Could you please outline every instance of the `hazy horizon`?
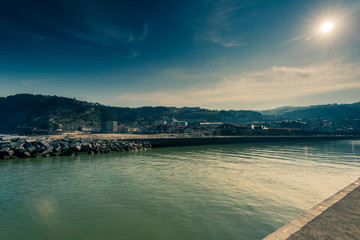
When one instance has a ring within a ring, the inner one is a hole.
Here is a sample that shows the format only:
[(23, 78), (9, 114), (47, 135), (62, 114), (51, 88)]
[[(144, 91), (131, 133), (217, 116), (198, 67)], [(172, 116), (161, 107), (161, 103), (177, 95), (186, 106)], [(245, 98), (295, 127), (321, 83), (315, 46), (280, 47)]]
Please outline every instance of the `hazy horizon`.
[(52, 1), (14, 0), (0, 3), (0, 32), (2, 36), (0, 40), (0, 97), (22, 93), (56, 95), (113, 106), (126, 107), (152, 106), (197, 107), (210, 109), (263, 110), (286, 106), (302, 106), (359, 102), (360, 82), (360, 33), (358, 24), (360, 16), (360, 2), (355, 0), (344, 0), (256, 1), (210, 0), (172, 2), (158, 0), (149, 2), (144, 0), (130, 1), (84, 1), (56, 0)]

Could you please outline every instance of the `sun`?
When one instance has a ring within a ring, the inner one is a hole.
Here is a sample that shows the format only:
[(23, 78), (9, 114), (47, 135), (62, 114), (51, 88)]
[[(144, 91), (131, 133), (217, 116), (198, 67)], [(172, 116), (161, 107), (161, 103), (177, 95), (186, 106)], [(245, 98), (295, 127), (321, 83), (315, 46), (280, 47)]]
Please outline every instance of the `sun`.
[(320, 32), (327, 33), (332, 31), (334, 27), (334, 23), (330, 21), (326, 21), (328, 22), (324, 22), (321, 26), (320, 30), (322, 31)]

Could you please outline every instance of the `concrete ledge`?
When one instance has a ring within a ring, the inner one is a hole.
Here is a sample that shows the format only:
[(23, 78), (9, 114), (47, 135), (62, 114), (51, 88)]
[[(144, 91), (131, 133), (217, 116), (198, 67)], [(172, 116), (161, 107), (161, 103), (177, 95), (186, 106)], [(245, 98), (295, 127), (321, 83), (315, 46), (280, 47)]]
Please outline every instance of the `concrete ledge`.
[(136, 138), (131, 140), (138, 141), (148, 141), (154, 148), (163, 147), (190, 146), (201, 145), (227, 144), (248, 143), (280, 142), (297, 141), (311, 141), (315, 140), (320, 141), (354, 139), (359, 139), (359, 136), (279, 136), (266, 135), (260, 136), (214, 136), (192, 137), (166, 137), (152, 138), (150, 134), (146, 139)]
[(337, 203), (344, 199), (344, 197), (356, 189), (360, 186), (360, 177), (358, 180), (341, 190), (335, 194), (314, 207), (309, 210), (297, 218), (293, 220), (276, 231), (264, 238), (264, 240), (283, 240), (287, 239), (295, 233), (307, 225), (311, 221), (318, 217), (318, 216)]

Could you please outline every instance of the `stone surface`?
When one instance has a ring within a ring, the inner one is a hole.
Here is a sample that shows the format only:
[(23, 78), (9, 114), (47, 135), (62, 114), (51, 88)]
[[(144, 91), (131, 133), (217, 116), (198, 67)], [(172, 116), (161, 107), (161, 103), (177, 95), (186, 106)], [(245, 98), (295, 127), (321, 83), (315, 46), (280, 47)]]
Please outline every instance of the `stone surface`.
[(351, 240), (360, 239), (360, 189), (358, 186), (357, 188), (344, 197), (343, 199), (336, 203), (325, 211), (320, 215), (311, 221), (301, 229), (288, 238), (288, 240), (328, 239), (332, 239)]
[(301, 240), (334, 239), (342, 239), (347, 240), (360, 239), (360, 177), (359, 179), (316, 206), (276, 231), (264, 238), (264, 240), (280, 239), (283, 240)]
[(0, 149), (0, 158), (18, 157), (22, 158), (33, 157), (37, 157), (65, 155), (67, 156), (77, 154), (91, 154), (98, 153), (117, 152), (134, 151), (150, 149), (151, 147), (150, 143), (140, 142), (133, 142), (118, 140), (100, 139), (78, 138), (72, 139), (66, 138), (60, 139), (58, 138), (53, 140), (49, 138), (45, 139), (32, 139), (14, 138), (9, 142), (2, 142)]

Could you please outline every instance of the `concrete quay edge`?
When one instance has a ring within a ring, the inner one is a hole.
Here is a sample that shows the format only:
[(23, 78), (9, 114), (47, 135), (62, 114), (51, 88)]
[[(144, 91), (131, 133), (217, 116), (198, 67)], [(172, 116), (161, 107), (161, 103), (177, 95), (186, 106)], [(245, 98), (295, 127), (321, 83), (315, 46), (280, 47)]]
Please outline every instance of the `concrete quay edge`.
[(340, 201), (348, 194), (360, 186), (360, 178), (357, 180), (328, 198), (314, 207), (304, 213), (298, 217), (277, 230), (266, 237), (262, 240), (283, 240), (288, 239), (292, 235), (301, 229), (305, 226), (311, 221), (324, 212), (336, 203)]

